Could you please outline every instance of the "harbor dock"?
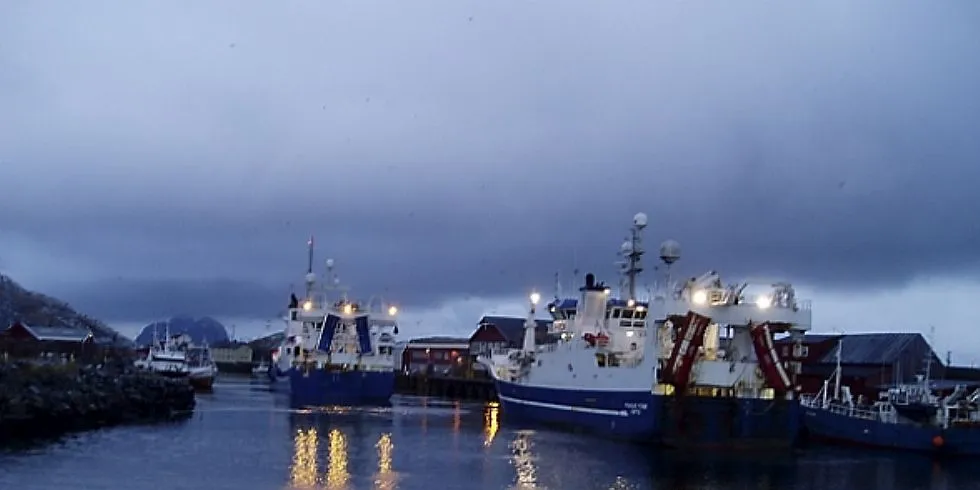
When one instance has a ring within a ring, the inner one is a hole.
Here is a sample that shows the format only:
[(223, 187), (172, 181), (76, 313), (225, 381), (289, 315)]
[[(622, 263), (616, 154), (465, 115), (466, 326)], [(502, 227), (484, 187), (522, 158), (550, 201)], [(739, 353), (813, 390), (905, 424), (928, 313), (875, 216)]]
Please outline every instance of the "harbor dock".
[(400, 394), (422, 396), (428, 396), (456, 400), (483, 401), (497, 401), (497, 396), (493, 383), (490, 379), (476, 378), (468, 378), (444, 376), (429, 376), (422, 374), (399, 374), (396, 378), (396, 392)]

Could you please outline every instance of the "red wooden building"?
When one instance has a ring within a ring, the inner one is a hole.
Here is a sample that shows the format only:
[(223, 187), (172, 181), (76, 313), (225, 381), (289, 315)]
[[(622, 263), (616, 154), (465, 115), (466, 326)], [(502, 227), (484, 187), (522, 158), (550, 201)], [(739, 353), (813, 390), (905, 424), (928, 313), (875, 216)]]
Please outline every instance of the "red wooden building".
[(440, 337), (429, 337), (410, 340), (405, 346), (402, 356), (402, 371), (412, 374), (447, 375), (460, 375), (468, 368), (467, 359), (469, 344), (466, 338)]
[[(881, 388), (896, 383), (905, 383), (914, 381), (916, 375), (924, 372), (927, 358), (932, 357), (933, 375), (937, 378), (943, 367), (942, 363), (923, 336), (918, 333), (874, 333), (845, 335), (812, 334), (805, 336), (802, 343), (803, 347), (802, 371), (797, 380), (803, 393), (817, 393), (836, 368), (838, 348), (840, 344), (842, 384), (849, 386), (854, 395), (863, 395), (871, 399), (875, 399)], [(786, 339), (780, 339), (776, 342), (778, 354), (788, 360), (793, 344)]]
[[(479, 322), (477, 327), (469, 338), (469, 360), (472, 364), (472, 368), (476, 371), (485, 371), (484, 367), (475, 362), (477, 357), (481, 355), (489, 356), (493, 351), (501, 349), (520, 348), (523, 343), (526, 319), (519, 317), (484, 316)], [(536, 343), (543, 344), (556, 342), (548, 333), (551, 320), (536, 320), (535, 337)]]
[(75, 358), (93, 357), (101, 354), (101, 349), (95, 345), (94, 337), (91, 331), (84, 329), (66, 327), (32, 326), (20, 322), (16, 322), (5, 329), (0, 335), (0, 349), (5, 357), (22, 358), (58, 357), (65, 356)]

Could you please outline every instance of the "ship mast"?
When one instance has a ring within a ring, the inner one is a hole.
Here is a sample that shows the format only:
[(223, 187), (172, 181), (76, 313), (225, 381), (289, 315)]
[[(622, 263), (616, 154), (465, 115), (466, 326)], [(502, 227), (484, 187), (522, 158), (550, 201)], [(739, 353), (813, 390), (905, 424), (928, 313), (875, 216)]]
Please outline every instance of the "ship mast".
[(312, 300), (312, 295), (316, 277), (313, 271), (314, 240), (313, 234), (311, 235), (308, 241), (308, 269), (305, 277), (306, 289), (306, 300)]
[(647, 215), (644, 213), (637, 213), (633, 219), (633, 225), (630, 230), (630, 238), (625, 241), (621, 247), (622, 253), (627, 260), (623, 263), (623, 273), (625, 276), (628, 295), (628, 301), (636, 301), (636, 278), (642, 270), (641, 260), (643, 253), (641, 232), (647, 225)]
[(927, 356), (925, 360), (925, 366), (924, 385), (927, 389), (930, 385), (931, 377), (931, 369), (933, 358), (933, 348), (934, 344), (935, 328), (934, 326), (930, 326), (928, 341), (930, 347), (927, 352)]
[(842, 347), (843, 334), (838, 340), (835, 364), (835, 382), (833, 400), (840, 400), (841, 376)]

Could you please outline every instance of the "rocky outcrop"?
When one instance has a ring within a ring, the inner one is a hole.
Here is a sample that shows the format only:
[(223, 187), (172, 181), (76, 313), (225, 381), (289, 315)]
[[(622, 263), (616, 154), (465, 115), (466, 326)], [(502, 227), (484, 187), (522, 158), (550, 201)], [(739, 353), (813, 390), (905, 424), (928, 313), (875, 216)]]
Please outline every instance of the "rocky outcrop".
[(75, 311), (69, 304), (52, 297), (26, 289), (5, 275), (0, 274), (0, 331), (17, 321), (36, 326), (59, 326), (92, 332), (97, 343), (104, 345), (114, 345), (118, 347), (131, 347), (131, 341), (100, 321)]
[(208, 317), (195, 318), (184, 315), (177, 315), (166, 321), (155, 322), (145, 326), (135, 340), (136, 345), (143, 346), (152, 344), (155, 328), (158, 339), (164, 339), (168, 330), (171, 335), (186, 334), (191, 338), (192, 343), (199, 345), (206, 343), (213, 346), (229, 342), (229, 336), (224, 326), (215, 319)]
[(0, 440), (58, 435), (67, 432), (135, 422), (170, 420), (191, 415), (195, 406), (194, 392), (186, 381), (172, 380), (148, 373), (138, 372), (127, 366), (103, 367), (43, 366), (20, 362), (0, 363)]

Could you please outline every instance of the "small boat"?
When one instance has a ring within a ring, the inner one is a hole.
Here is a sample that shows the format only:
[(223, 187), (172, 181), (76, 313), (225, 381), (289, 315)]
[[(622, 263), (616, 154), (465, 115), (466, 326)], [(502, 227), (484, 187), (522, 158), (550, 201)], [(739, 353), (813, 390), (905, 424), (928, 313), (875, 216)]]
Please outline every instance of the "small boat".
[[(313, 238), (308, 241), (309, 251), (305, 298), (301, 301), (295, 294), (291, 295), (285, 319), (284, 339), (272, 355), (272, 365), (267, 372), (275, 390), (280, 376), (287, 377), (291, 404), (299, 407), (328, 405), (387, 404), (394, 392), (396, 361), (394, 353), (395, 337), (399, 332), (395, 319), (397, 311), (395, 306), (379, 301), (380, 311), (373, 311), (370, 299), (366, 305), (349, 299), (334, 272), (332, 259), (326, 260), (329, 288), (317, 288), (313, 264)], [(329, 299), (330, 292), (338, 292), (339, 298)]]
[(134, 365), (139, 369), (148, 370), (166, 377), (179, 378), (185, 378), (189, 375), (186, 348), (191, 339), (185, 335), (171, 335), (169, 321), (163, 341), (158, 340), (156, 326), (154, 326), (153, 337), (153, 342), (145, 358), (135, 361)]
[(218, 370), (216, 365), (211, 357), (210, 348), (206, 342), (201, 348), (196, 348), (190, 347), (187, 352), (188, 368), (188, 379), (191, 385), (196, 389), (209, 391), (213, 389), (214, 382), (218, 374)]
[(259, 377), (268, 376), (270, 368), (269, 364), (264, 361), (257, 365), (252, 368), (251, 373), (253, 377)]
[(198, 348), (192, 347), (192, 339), (186, 334), (170, 335), (169, 322), (166, 328), (165, 340), (161, 341), (157, 339), (157, 333), (154, 326), (154, 340), (145, 358), (135, 361), (134, 364), (137, 369), (147, 370), (166, 377), (185, 379), (197, 389), (210, 390), (217, 374), (217, 369), (211, 357), (208, 345)]
[(804, 428), (810, 439), (833, 443), (943, 455), (980, 456), (980, 388), (971, 392), (964, 386), (956, 386), (950, 394), (939, 393), (931, 387), (927, 368), (925, 375), (918, 375), (916, 383), (895, 386), (879, 394), (879, 399), (870, 404), (856, 403), (849, 388), (841, 384), (840, 354), (842, 347), (842, 338), (837, 345), (837, 367), (818, 393), (802, 399)]

